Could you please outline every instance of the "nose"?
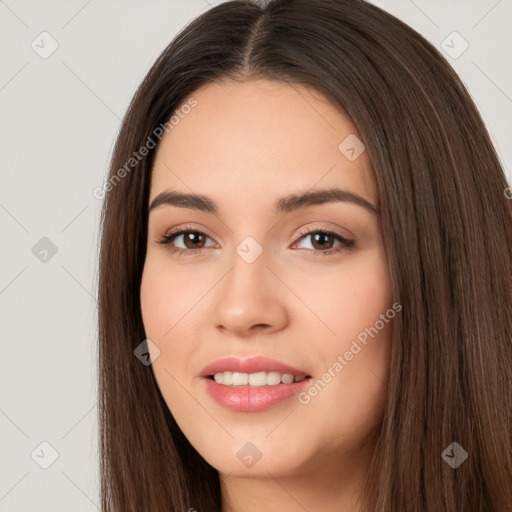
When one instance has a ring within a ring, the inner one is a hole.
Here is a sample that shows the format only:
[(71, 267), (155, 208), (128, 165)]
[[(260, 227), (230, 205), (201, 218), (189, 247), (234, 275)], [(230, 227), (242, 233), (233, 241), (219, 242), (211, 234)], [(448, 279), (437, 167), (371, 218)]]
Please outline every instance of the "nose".
[(268, 262), (264, 251), (255, 261), (249, 263), (235, 253), (231, 270), (218, 286), (213, 316), (216, 328), (224, 333), (243, 338), (249, 338), (256, 334), (277, 332), (286, 327), (289, 321), (289, 313), (285, 303), (286, 288), (268, 267)]

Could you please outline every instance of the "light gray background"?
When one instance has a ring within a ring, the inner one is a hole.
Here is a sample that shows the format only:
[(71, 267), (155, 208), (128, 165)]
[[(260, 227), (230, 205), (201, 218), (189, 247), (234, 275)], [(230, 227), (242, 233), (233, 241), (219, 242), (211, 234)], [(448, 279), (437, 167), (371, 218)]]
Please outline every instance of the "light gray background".
[[(130, 1), (112, 0), (56, 1), (0, 0), (0, 123), (1, 157), (0, 222), (2, 233), (0, 276), (0, 304), (2, 333), (0, 363), (0, 511), (98, 511), (96, 383), (96, 270), (100, 204), (91, 192), (104, 181), (113, 144), (129, 101), (149, 67), (181, 27), (214, 4), (205, 0)], [(512, 168), (512, 30), (512, 0), (433, 1), (421, 0), (382, 0), (373, 2), (404, 20), (440, 49), (445, 40), (452, 53), (461, 51), (462, 39), (449, 35), (456, 30), (470, 46), (457, 58), (446, 56), (468, 87), (481, 112), (509, 176)], [(33, 254), (33, 247), (45, 236), (58, 248), (56, 254)], [(30, 45), (49, 51), (51, 40), (40, 35), (45, 30), (58, 42), (58, 49), (44, 60)], [(47, 442), (59, 455), (46, 470), (40, 466), (52, 462), (52, 449), (40, 443)]]

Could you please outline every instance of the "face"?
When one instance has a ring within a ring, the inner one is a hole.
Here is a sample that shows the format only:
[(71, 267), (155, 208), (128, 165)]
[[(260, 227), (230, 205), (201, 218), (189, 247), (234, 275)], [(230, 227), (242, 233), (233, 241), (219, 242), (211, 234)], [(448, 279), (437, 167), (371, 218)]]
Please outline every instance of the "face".
[[(377, 213), (378, 193), (367, 156), (348, 117), (313, 90), (278, 82), (265, 80), (207, 85), (193, 94), (196, 103), (162, 139), (153, 166), (149, 202), (148, 245), (141, 287), (142, 315), (158, 386), (175, 420), (196, 450), (222, 474), (278, 477), (322, 467), (334, 470), (362, 458), (366, 439), (381, 420), (388, 372), (393, 309), (387, 262)], [(202, 198), (179, 197), (174, 194), (195, 194)]]

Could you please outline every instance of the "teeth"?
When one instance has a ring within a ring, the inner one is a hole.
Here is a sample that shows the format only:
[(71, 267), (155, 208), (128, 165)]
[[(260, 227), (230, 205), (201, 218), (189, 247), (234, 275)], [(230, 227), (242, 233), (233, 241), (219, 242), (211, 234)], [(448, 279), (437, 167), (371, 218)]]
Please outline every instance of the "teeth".
[(245, 373), (225, 371), (214, 374), (213, 378), (217, 383), (232, 386), (245, 386), (249, 385), (255, 387), (259, 387), (267, 385), (290, 384), (294, 382), (298, 382), (302, 381), (307, 377), (304, 375), (296, 376), (289, 374), (283, 374), (274, 371), (268, 372), (263, 371), (249, 374)]
[(246, 373), (233, 372), (232, 377), (232, 385), (235, 386), (243, 386), (248, 384), (249, 379), (249, 375)]
[(252, 386), (263, 386), (267, 384), (267, 381), (266, 372), (262, 371), (264, 372), (253, 373), (248, 375), (248, 383)]
[(269, 385), (276, 385), (281, 383), (281, 374), (278, 372), (268, 372), (266, 375), (266, 384)]
[(294, 382), (294, 376), (290, 374), (283, 374), (281, 378), (282, 383), (286, 384), (290, 384)]

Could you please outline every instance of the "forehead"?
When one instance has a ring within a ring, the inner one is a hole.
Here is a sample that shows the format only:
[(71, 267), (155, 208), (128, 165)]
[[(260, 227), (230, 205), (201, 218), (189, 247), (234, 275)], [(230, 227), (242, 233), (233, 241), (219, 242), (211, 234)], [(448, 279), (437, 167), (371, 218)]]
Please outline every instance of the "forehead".
[(352, 161), (339, 149), (340, 143), (357, 135), (352, 122), (342, 110), (335, 107), (316, 91), (306, 87), (279, 81), (259, 80), (243, 82), (213, 83), (196, 90), (191, 96), (195, 101), (193, 108), (187, 109), (160, 142), (152, 170), (151, 197), (169, 188), (205, 193), (226, 199), (243, 191), (245, 201), (254, 201), (259, 204), (270, 196), (277, 196), (295, 190), (306, 190), (316, 187), (338, 186), (357, 192), (375, 204), (377, 200), (377, 192), (366, 151)]

